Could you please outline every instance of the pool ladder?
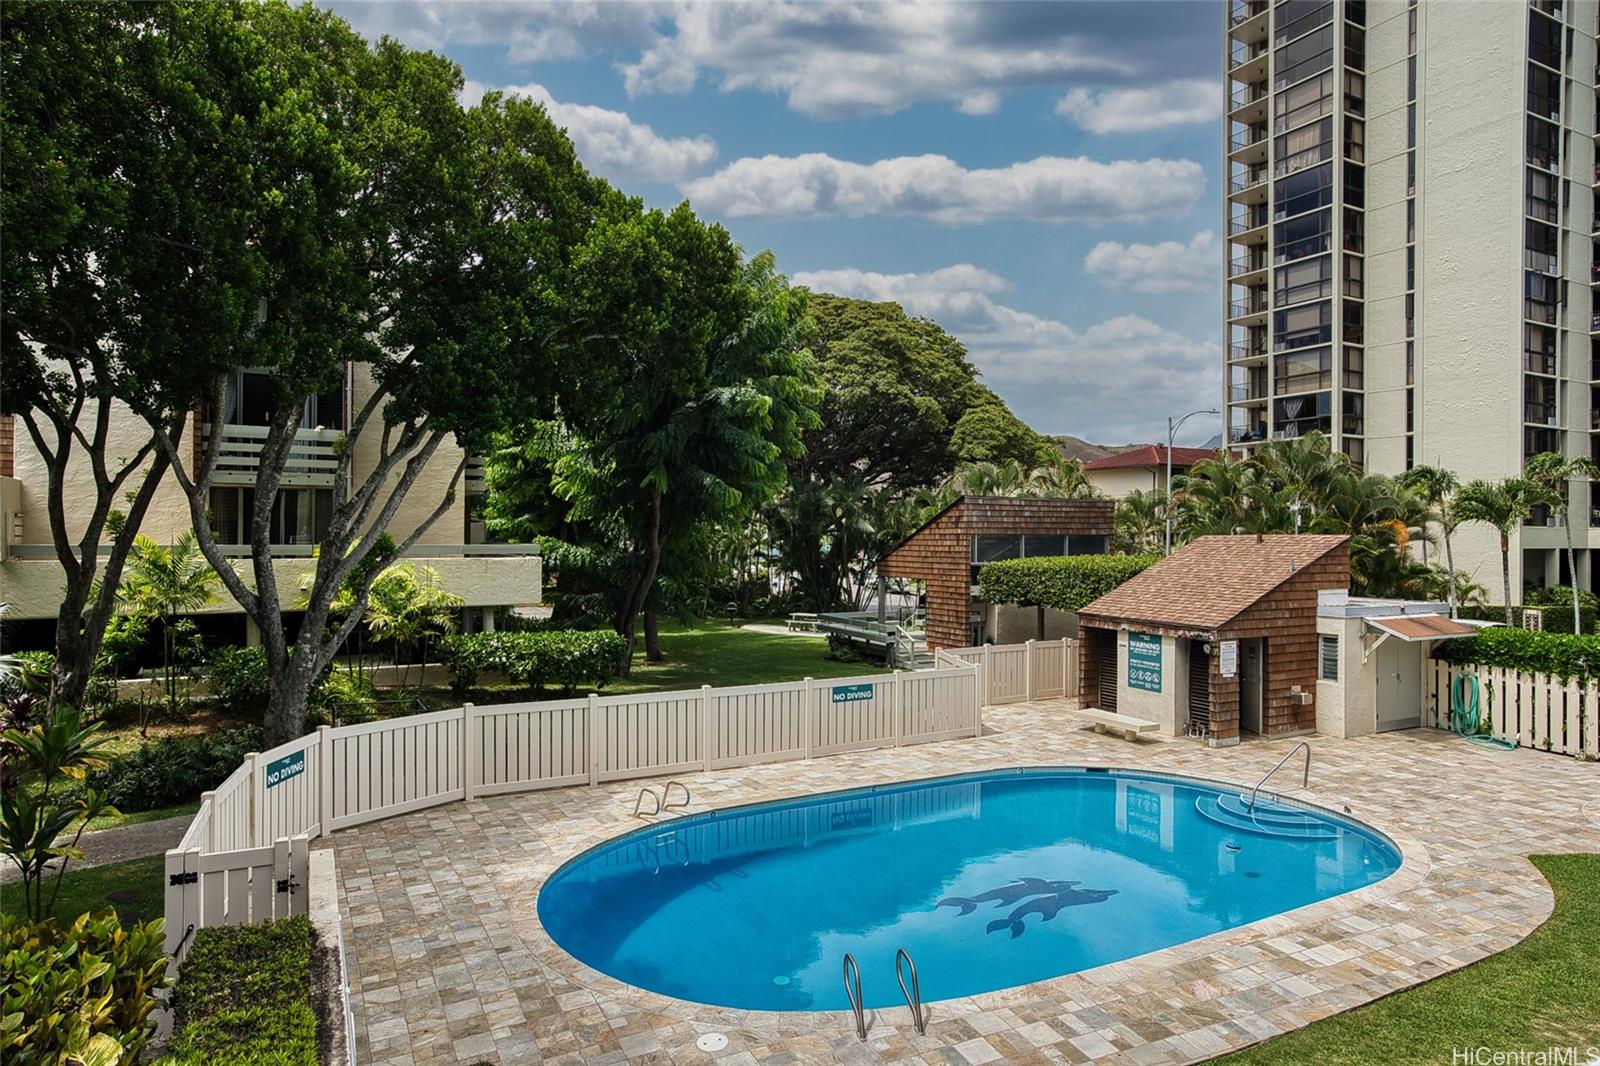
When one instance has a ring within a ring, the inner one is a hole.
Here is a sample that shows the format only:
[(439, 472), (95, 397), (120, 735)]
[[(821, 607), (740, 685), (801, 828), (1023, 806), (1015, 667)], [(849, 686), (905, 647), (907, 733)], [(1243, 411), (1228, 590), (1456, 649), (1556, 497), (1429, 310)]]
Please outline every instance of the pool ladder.
[[(654, 817), (672, 809), (688, 807), (691, 802), (691, 794), (687, 786), (679, 780), (673, 779), (668, 782), (659, 796), (654, 790), (647, 786), (641, 789), (636, 801), (633, 817)], [(683, 799), (675, 804), (671, 799), (671, 789), (675, 786), (682, 790)], [(647, 812), (642, 810), (643, 799), (647, 796), (653, 800), (653, 810)]]
[[(911, 1012), (915, 1032), (919, 1035), (926, 1035), (926, 1016), (920, 996), (920, 984), (915, 963), (904, 947), (897, 949), (895, 960), (896, 977)], [(861, 992), (861, 982), (859, 966), (852, 953), (846, 953), (843, 960), (842, 973), (845, 992), (853, 1013), (858, 1037), (863, 1043), (867, 1038), (867, 1028)], [(906, 979), (907, 970), (910, 976), (909, 988)]]
[(1311, 748), (1307, 742), (1303, 741), (1297, 743), (1259, 780), (1251, 791), (1247, 809), (1253, 815), (1259, 792), (1266, 782), (1298, 752), (1303, 749), (1305, 754), (1302, 785), (1302, 789), (1308, 786), (1311, 760)]

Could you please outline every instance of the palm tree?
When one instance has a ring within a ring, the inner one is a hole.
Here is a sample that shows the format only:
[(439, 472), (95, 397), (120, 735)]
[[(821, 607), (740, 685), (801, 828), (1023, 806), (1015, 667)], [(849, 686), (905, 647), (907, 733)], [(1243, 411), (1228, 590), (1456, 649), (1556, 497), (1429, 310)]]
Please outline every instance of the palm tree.
[(1510, 534), (1526, 520), (1535, 505), (1551, 502), (1552, 494), (1529, 478), (1515, 477), (1498, 482), (1474, 480), (1461, 487), (1454, 497), (1453, 509), (1459, 521), (1478, 521), (1492, 526), (1498, 531), (1502, 565), (1505, 622), (1509, 626), (1513, 624), (1513, 615), (1509, 563)]
[(124, 612), (160, 620), (163, 636), (163, 669), (169, 714), (175, 714), (180, 697), (174, 661), (176, 628), (179, 616), (199, 610), (215, 600), (221, 580), (201, 554), (192, 530), (184, 532), (171, 546), (164, 546), (145, 536), (136, 537), (126, 573), (118, 593)]
[(1133, 491), (1117, 503), (1114, 518), (1114, 534), (1118, 550), (1130, 554), (1155, 553), (1161, 549), (1165, 528), (1166, 502), (1165, 493), (1159, 489)]
[(1581, 633), (1581, 619), (1575, 554), (1570, 516), (1570, 483), (1577, 480), (1592, 481), (1600, 477), (1600, 469), (1590, 458), (1583, 456), (1568, 458), (1557, 452), (1543, 452), (1530, 457), (1525, 463), (1525, 475), (1541, 487), (1551, 496), (1551, 507), (1560, 517), (1565, 532), (1569, 577), (1572, 593), (1573, 633)]
[[(385, 642), (396, 650), (407, 649), (425, 665), (428, 640), (453, 633), (463, 600), (442, 587), (438, 573), (431, 567), (402, 563), (386, 570), (373, 581), (362, 621), (374, 641)], [(334, 610), (342, 614), (354, 608), (354, 597), (344, 591), (335, 599)], [(410, 665), (402, 664), (402, 693), (409, 679)]]
[[(1451, 502), (1461, 486), (1454, 473), (1441, 467), (1422, 465), (1406, 470), (1395, 479), (1399, 484), (1415, 492), (1425, 500), (1434, 512), (1434, 520), (1439, 525), (1446, 557), (1445, 564), (1447, 571), (1454, 575), (1452, 536), (1460, 521)], [(1450, 580), (1446, 585), (1451, 615), (1455, 617), (1458, 605), (1455, 580)]]

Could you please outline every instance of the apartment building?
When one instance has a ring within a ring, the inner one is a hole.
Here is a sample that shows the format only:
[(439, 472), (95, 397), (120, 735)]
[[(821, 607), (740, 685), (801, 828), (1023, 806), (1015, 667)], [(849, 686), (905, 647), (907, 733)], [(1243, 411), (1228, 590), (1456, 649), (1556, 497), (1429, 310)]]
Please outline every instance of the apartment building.
[[(46, 470), (25, 429), (11, 417), (0, 417), (0, 600), (9, 603), (7, 647), (49, 647), (63, 582), (49, 527)], [(477, 511), (485, 490), (482, 461), (472, 460), (449, 510), (426, 532), (405, 558), (438, 571), (443, 586), (464, 600), (462, 626), (468, 630), (492, 628), (495, 608), (536, 605), (541, 600), (541, 562), (535, 545), (488, 543)], [(272, 536), (282, 606), (290, 610), (331, 515), (336, 452), (351, 414), (371, 393), (364, 367), (350, 367), (342, 388), (306, 401), (290, 464), (274, 506)], [(229, 382), (224, 403), (222, 447), (209, 507), (213, 532), (249, 578), (248, 522), (259, 455), (272, 398), (269, 375), (246, 370)], [(463, 454), (458, 448), (441, 447), (414, 485), (389, 530), (398, 539), (404, 538), (438, 505)], [(174, 479), (160, 488), (141, 530), (157, 542), (169, 543), (192, 526), (187, 501)], [(260, 638), (233, 598), (221, 590), (217, 601), (200, 613), (205, 629), (233, 640), (253, 644)], [(67, 521), (77, 536), (84, 516), (71, 513), (75, 499), (87, 510), (94, 493), (86, 462), (69, 469)], [(146, 436), (145, 424), (120, 405), (113, 415), (114, 449), (132, 455)], [(368, 433), (356, 442), (353, 477), (358, 482), (376, 463), (376, 443)], [(210, 426), (205, 412), (196, 411), (189, 440), (198, 458)], [(81, 493), (71, 490), (74, 476), (85, 486)]]
[[(1319, 429), (1366, 470), (1392, 475), (1418, 464), (1443, 465), (1465, 480), (1516, 475), (1527, 456), (1549, 450), (1600, 457), (1600, 215), (1598, 210), (1596, 0), (1508, 0), (1484, 4), (1431, 0), (1231, 0), (1225, 5), (1224, 430), (1239, 449)], [(1517, 536), (1511, 559), (1513, 588), (1566, 581), (1565, 535), (1540, 513)], [(1457, 565), (1500, 598), (1498, 535), (1486, 526), (1466, 524), (1455, 537)], [(1572, 508), (1580, 581), (1595, 588), (1591, 551), (1600, 547), (1600, 488), (1575, 483)]]

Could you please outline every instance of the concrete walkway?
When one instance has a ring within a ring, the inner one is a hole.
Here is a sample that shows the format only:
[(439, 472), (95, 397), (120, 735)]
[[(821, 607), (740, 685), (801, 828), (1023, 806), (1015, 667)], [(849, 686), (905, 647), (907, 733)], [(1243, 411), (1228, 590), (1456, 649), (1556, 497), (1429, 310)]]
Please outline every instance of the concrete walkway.
[(798, 631), (790, 630), (784, 623), (748, 623), (741, 626), (742, 630), (770, 635), (822, 639), (826, 637), (824, 633), (813, 631)]
[[(77, 845), (85, 851), (85, 859), (71, 861), (68, 872), (161, 853), (177, 845), (194, 816), (186, 814), (177, 816), (85, 833)], [(8, 862), (0, 872), (0, 883), (12, 883), (20, 878), (16, 866)]]

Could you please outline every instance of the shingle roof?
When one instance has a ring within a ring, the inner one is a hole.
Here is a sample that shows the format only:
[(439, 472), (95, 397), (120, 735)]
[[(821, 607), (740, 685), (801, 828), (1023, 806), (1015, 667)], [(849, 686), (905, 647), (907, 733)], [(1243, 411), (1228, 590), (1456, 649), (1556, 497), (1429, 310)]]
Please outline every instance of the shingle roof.
[(1200, 537), (1159, 563), (1085, 606), (1079, 614), (1195, 629), (1213, 629), (1222, 626), (1266, 596), (1294, 574), (1340, 546), (1348, 539), (1341, 535), (1249, 535)]
[[(1166, 449), (1164, 445), (1147, 445), (1083, 463), (1083, 469), (1087, 471), (1142, 467), (1164, 467), (1166, 462)], [(1219, 454), (1217, 450), (1205, 448), (1174, 447), (1171, 451), (1174, 469), (1186, 469), (1201, 461), (1216, 458)]]

